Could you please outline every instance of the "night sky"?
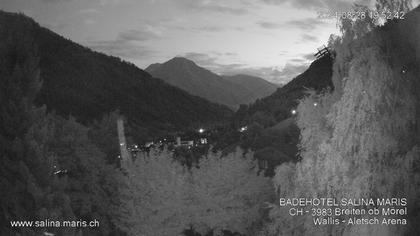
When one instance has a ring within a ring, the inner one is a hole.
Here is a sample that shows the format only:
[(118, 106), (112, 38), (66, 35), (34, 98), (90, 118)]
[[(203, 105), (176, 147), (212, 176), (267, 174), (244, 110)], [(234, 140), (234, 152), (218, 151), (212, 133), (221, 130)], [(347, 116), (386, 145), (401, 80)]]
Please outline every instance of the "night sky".
[(344, 11), (350, 9), (353, 1), (331, 0), (192, 0), (0, 0), (0, 8), (7, 11), (22, 12), (36, 20), (42, 25), (76, 42), (101, 52), (120, 57), (135, 64), (143, 69), (152, 63), (163, 62), (177, 56), (187, 57), (202, 66), (220, 74), (246, 73), (258, 76), (277, 83), (284, 83), (305, 70), (312, 60), (317, 48), (327, 43), (330, 34), (339, 34), (336, 25), (336, 20), (322, 20), (317, 17), (317, 11)]

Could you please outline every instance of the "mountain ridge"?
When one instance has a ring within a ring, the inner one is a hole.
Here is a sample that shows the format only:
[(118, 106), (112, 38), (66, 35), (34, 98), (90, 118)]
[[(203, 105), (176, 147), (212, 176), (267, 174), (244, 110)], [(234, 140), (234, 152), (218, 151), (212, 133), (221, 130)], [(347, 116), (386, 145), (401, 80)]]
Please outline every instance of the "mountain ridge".
[(319, 92), (325, 89), (334, 89), (334, 87), (331, 79), (332, 75), (333, 59), (331, 55), (326, 55), (312, 62), (308, 68), (302, 73), (283, 86), (277, 89), (275, 92), (268, 96), (258, 100), (248, 106), (244, 107), (236, 113), (235, 119), (245, 123), (258, 113), (263, 114), (272, 118), (277, 122), (281, 121), (288, 118), (292, 115), (290, 111), (297, 106), (299, 99), (302, 99), (308, 89), (312, 89)]
[[(175, 57), (163, 63), (155, 63), (148, 66), (145, 70), (154, 76), (161, 79), (190, 93), (207, 99), (213, 102), (223, 104), (235, 109), (241, 104), (247, 104), (252, 102), (259, 98), (266, 96), (275, 91), (276, 86), (258, 77), (253, 77), (254, 83), (260, 83), (257, 91), (253, 91), (253, 88), (245, 86), (237, 81), (229, 79), (230, 76), (220, 76), (205, 68), (201, 67), (194, 62), (186, 58), (180, 57)], [(259, 87), (263, 87), (265, 89), (260, 89)]]
[(140, 69), (133, 64), (124, 61), (119, 58), (94, 51), (71, 41), (41, 26), (29, 17), (19, 14), (0, 11), (0, 34), (4, 37), (13, 34), (20, 35), (24, 32), (29, 32), (28, 40), (32, 40), (38, 49), (39, 64), (43, 85), (36, 101), (37, 105), (46, 105), (49, 110), (53, 110), (61, 116), (73, 116), (78, 120), (84, 123), (99, 119), (104, 115), (117, 110), (126, 117), (132, 127), (136, 127), (133, 132), (140, 136), (152, 136), (170, 130), (175, 130), (196, 124), (213, 123), (225, 120), (231, 115), (231, 111), (226, 107), (192, 95), (161, 80), (153, 77), (145, 71)]

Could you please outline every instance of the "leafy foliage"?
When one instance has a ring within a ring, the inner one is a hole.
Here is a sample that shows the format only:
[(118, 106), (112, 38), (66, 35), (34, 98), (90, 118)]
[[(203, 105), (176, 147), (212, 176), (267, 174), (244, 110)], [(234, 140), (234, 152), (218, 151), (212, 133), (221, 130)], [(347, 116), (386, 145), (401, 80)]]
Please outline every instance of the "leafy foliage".
[[(88, 129), (71, 118), (67, 120), (52, 114), (46, 114), (44, 109), (27, 132), (26, 137), (29, 143), (29, 152), (44, 161), (38, 164), (34, 163), (30, 165), (35, 172), (35, 176), (44, 175), (42, 182), (45, 200), (40, 201), (43, 205), (41, 211), (45, 215), (41, 216), (53, 220), (78, 220), (82, 219), (87, 221), (96, 220), (100, 221), (100, 228), (82, 229), (86, 233), (90, 235), (101, 235), (110, 233), (112, 226), (109, 220), (112, 212), (109, 207), (115, 199), (118, 184), (113, 180), (119, 175), (114, 167), (106, 164), (105, 156), (93, 143), (88, 137)], [(65, 228), (54, 229), (50, 232), (65, 231)], [(75, 231), (81, 229), (71, 229)]]
[[(332, 91), (333, 86), (331, 78), (332, 74), (333, 61), (329, 54), (313, 62), (305, 72), (298, 76), (269, 96), (259, 100), (252, 104), (248, 105), (241, 105), (231, 120), (231, 127), (223, 132), (215, 148), (230, 152), (234, 146), (239, 145), (245, 149), (250, 149), (254, 151), (257, 159), (264, 159), (269, 161), (269, 168), (266, 175), (273, 176), (275, 166), (287, 161), (297, 161), (297, 151), (296, 147), (299, 139), (299, 133), (298, 128), (294, 123), (295, 118), (291, 111), (297, 108), (299, 99), (303, 98), (309, 89), (319, 93), (326, 91)], [(239, 134), (238, 130), (246, 125), (248, 130)]]
[[(332, 94), (312, 95), (302, 100), (298, 108), (298, 124), (301, 129), (301, 162), (294, 165), (283, 165), (278, 168), (274, 180), (280, 197), (298, 196), (302, 197), (363, 198), (379, 198), (406, 197), (408, 201), (408, 208), (412, 208), (407, 220), (414, 222), (418, 220), (418, 216), (414, 213), (418, 207), (415, 202), (419, 195), (420, 174), (418, 170), (420, 154), (418, 144), (419, 130), (412, 125), (418, 122), (419, 97), (416, 91), (420, 89), (418, 81), (419, 55), (417, 50), (409, 52), (408, 48), (419, 48), (418, 44), (412, 38), (420, 38), (420, 32), (417, 28), (419, 20), (418, 9), (407, 15), (407, 22), (390, 22), (369, 32), (370, 24), (360, 23), (344, 25), (346, 29), (342, 39), (335, 43), (337, 55), (334, 67), (333, 80), (337, 89)], [(282, 208), (274, 207), (270, 214), (272, 221), (265, 230), (269, 235), (418, 235), (418, 229), (398, 226), (380, 227), (370, 225), (369, 227), (355, 226), (314, 227), (311, 217), (301, 216), (292, 220)], [(312, 104), (315, 100), (320, 104), (316, 109)]]
[(268, 179), (258, 175), (258, 170), (255, 161), (250, 153), (243, 155), (241, 150), (237, 149), (235, 152), (222, 157), (220, 153), (213, 154), (211, 151), (207, 157), (200, 159), (199, 167), (192, 170), (192, 184), (194, 200), (191, 206), (191, 210), (194, 215), (192, 223), (192, 228), (203, 235), (209, 231), (213, 231), (215, 235), (222, 235), (222, 230), (228, 230), (234, 232), (238, 232), (245, 235), (251, 234), (262, 215), (262, 210), (263, 204), (271, 199), (271, 194), (272, 188)]
[[(45, 230), (64, 235), (73, 235), (82, 232), (91, 235), (102, 235), (110, 233), (113, 227), (108, 220), (111, 212), (108, 208), (116, 191), (113, 178), (117, 173), (114, 167), (106, 164), (104, 155), (92, 142), (88, 136), (88, 128), (76, 122), (74, 118), (67, 119), (61, 118), (53, 114), (47, 114), (45, 107), (35, 108), (33, 104), (41, 85), (37, 54), (37, 47), (31, 36), (36, 26), (32, 21), (26, 18), (22, 20), (13, 22), (11, 26), (22, 30), (9, 32), (10, 28), (0, 27), (0, 37), (5, 40), (0, 42), (0, 185), (2, 192), (0, 196), (0, 235), (20, 234), (27, 235), (39, 234)], [(62, 228), (47, 227), (33, 228), (10, 228), (10, 220), (40, 220), (49, 219), (53, 221), (90, 220), (96, 219), (100, 221), (102, 226), (98, 229)]]
[(122, 179), (121, 202), (116, 208), (118, 212), (116, 222), (119, 227), (130, 235), (180, 235), (186, 230), (191, 229), (203, 235), (212, 231), (215, 235), (220, 235), (224, 229), (233, 232), (237, 232), (247, 235), (252, 234), (253, 227), (260, 223), (263, 215), (261, 208), (263, 203), (270, 200), (272, 188), (268, 179), (257, 175), (257, 170), (250, 154), (244, 156), (241, 151), (222, 157), (218, 154), (211, 154), (200, 159), (198, 167), (193, 167), (190, 172), (178, 162), (173, 160), (170, 153), (165, 150), (161, 152), (153, 151), (149, 157), (136, 159), (132, 167), (127, 169), (127, 175)]
[(120, 204), (116, 208), (119, 216), (116, 220), (116, 224), (125, 232), (129, 235), (180, 235), (187, 226), (189, 216), (186, 214), (189, 200), (188, 197), (188, 176), (186, 171), (183, 166), (171, 159), (171, 154), (166, 150), (160, 153), (156, 151), (152, 151), (149, 158), (137, 158), (134, 164), (127, 171), (127, 175), (122, 179), (120, 200)]

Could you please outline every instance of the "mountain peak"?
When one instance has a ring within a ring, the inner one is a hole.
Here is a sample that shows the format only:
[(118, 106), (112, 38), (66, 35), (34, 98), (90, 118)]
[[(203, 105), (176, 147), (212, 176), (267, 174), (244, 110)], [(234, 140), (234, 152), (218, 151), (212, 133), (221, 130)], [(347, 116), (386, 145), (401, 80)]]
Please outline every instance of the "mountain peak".
[(198, 65), (189, 59), (182, 57), (175, 57), (170, 60), (161, 64), (153, 64), (146, 68), (147, 72), (151, 73), (154, 77), (159, 78), (194, 95), (199, 96), (213, 102), (226, 105), (234, 109), (235, 109), (241, 104), (247, 104), (252, 102), (259, 98), (269, 95), (276, 90), (277, 87), (264, 80), (256, 77), (249, 76), (250, 78), (243, 76), (239, 76), (239, 79), (231, 79), (220, 76)]
[(182, 57), (175, 57), (171, 59), (168, 61), (164, 63), (167, 64), (174, 64), (179, 66), (180, 65), (193, 66), (197, 66), (196, 63), (186, 58)]

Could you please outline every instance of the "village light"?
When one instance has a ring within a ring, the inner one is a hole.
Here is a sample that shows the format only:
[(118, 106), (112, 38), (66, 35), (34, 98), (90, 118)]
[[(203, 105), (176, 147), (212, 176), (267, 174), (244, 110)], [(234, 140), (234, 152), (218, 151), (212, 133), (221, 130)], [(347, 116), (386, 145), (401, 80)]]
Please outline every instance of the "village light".
[(316, 106), (319, 104), (315, 102), (313, 105)]
[(298, 112), (295, 110), (293, 110), (291, 111), (292, 115), (294, 115)]
[(203, 133), (204, 131), (203, 127), (202, 129), (201, 127), (198, 131), (199, 133)]

